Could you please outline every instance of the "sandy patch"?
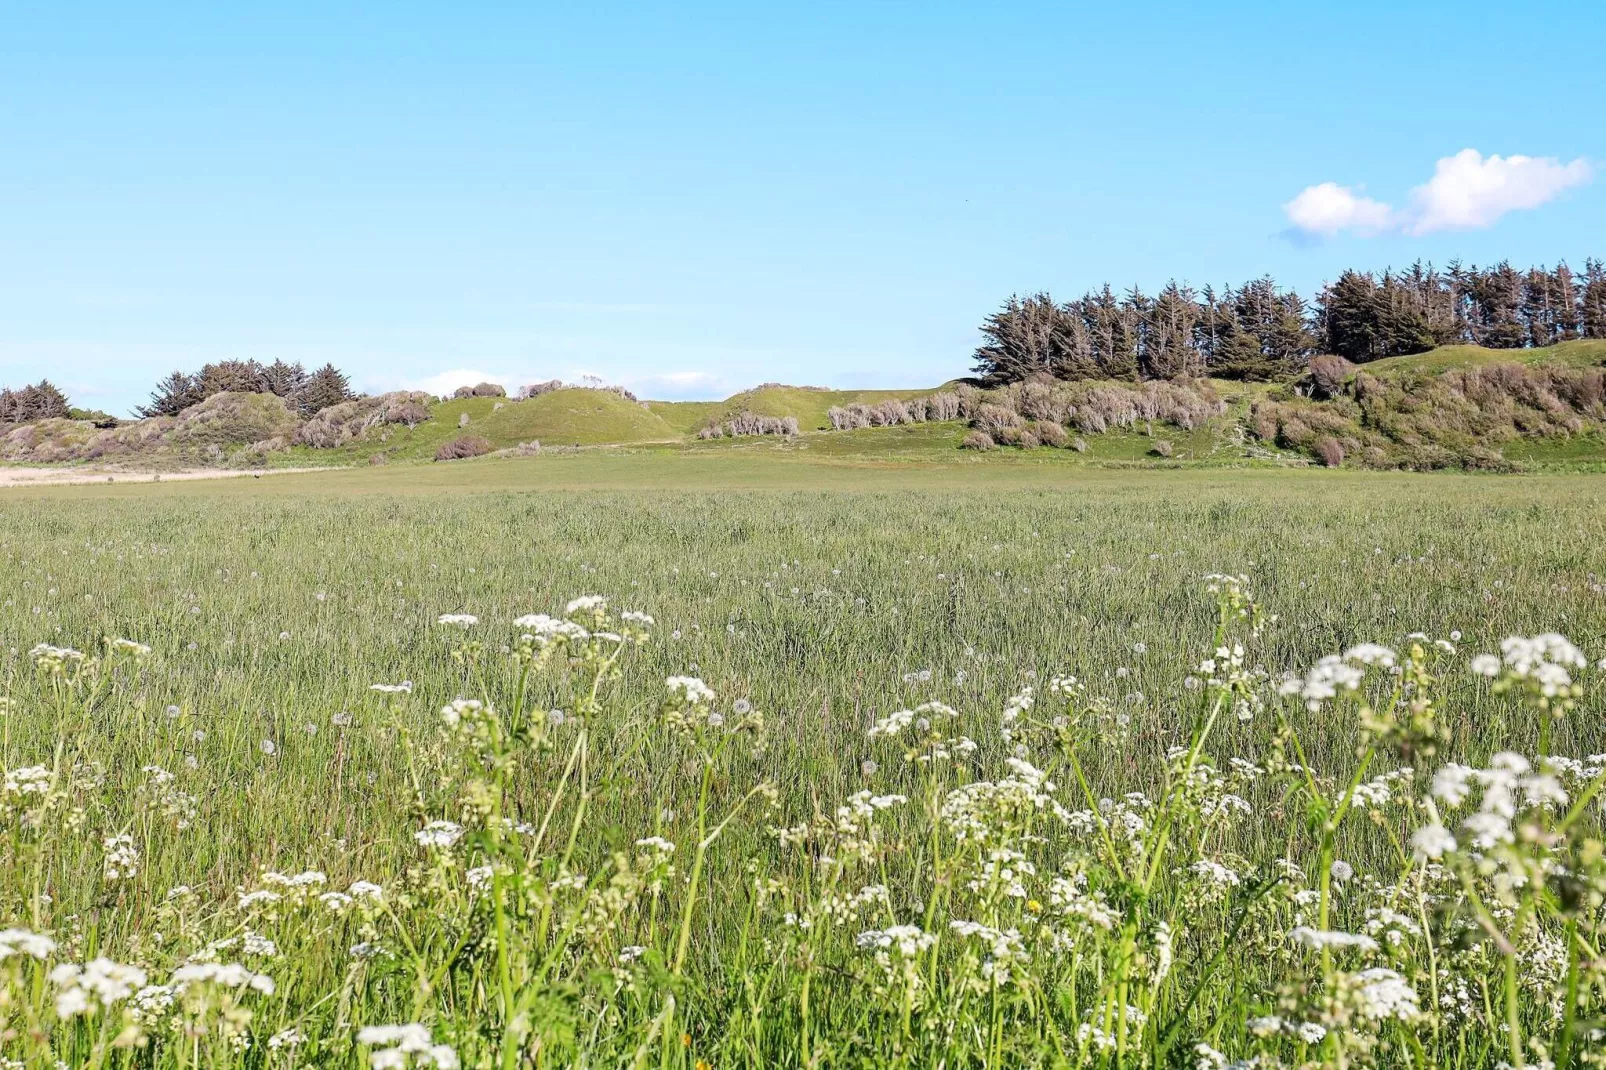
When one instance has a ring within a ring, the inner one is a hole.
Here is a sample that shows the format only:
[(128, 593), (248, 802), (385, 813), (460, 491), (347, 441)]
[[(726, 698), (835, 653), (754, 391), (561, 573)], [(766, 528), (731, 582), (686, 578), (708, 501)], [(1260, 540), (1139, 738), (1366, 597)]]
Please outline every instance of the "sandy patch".
[(156, 472), (119, 469), (103, 469), (71, 467), (0, 467), (0, 488), (51, 485), (115, 483), (138, 483), (180, 481), (272, 475), (322, 470), (310, 468), (247, 470), (200, 468)]

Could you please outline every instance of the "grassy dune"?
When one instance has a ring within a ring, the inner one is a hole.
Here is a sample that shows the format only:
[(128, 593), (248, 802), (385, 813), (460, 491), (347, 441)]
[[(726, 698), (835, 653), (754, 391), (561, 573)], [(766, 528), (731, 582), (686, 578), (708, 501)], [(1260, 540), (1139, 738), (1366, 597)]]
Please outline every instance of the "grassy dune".
[(782, 385), (770, 385), (744, 391), (719, 402), (648, 402), (649, 406), (685, 434), (692, 434), (712, 420), (724, 420), (746, 412), (762, 416), (796, 418), (804, 431), (826, 430), (830, 427), (828, 411), (831, 407), (855, 404), (870, 404), (889, 399), (906, 399), (931, 393), (934, 389), (844, 391)]
[(1532, 365), (1578, 368), (1606, 365), (1606, 340), (1574, 340), (1547, 347), (1531, 349), (1493, 349), (1468, 345), (1442, 346), (1426, 353), (1387, 358), (1365, 364), (1366, 371), (1379, 375), (1435, 374), (1449, 370), (1512, 362)]

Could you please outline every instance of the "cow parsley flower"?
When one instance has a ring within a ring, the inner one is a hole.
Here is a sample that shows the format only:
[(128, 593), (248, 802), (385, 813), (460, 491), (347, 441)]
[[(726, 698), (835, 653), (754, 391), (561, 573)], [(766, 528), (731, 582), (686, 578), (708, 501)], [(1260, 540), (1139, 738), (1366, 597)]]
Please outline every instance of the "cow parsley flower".
[(56, 1000), (57, 1015), (62, 1018), (86, 1015), (110, 1008), (113, 1004), (129, 998), (146, 983), (147, 974), (137, 967), (119, 964), (102, 956), (82, 965), (63, 963), (50, 971), (49, 980), (59, 989)]
[(370, 1065), (376, 1070), (399, 1070), (409, 1065), (410, 1061), (419, 1066), (432, 1066), (442, 1070), (458, 1070), (459, 1061), (454, 1049), (447, 1045), (435, 1043), (427, 1026), (416, 1023), (401, 1025), (364, 1027), (357, 1032), (357, 1043), (377, 1049), (370, 1054)]
[(441, 820), (432, 820), (422, 829), (414, 833), (415, 842), (426, 847), (448, 848), (454, 845), (464, 833), (463, 827), (451, 821)]

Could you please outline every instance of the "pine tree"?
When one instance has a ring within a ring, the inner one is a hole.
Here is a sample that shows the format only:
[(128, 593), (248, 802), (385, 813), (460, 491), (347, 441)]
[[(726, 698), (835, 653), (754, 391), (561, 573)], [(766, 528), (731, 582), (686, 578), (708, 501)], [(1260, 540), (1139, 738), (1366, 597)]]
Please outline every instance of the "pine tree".
[(66, 396), (53, 384), (43, 378), (39, 383), (25, 390), (23, 395), (29, 395), (24, 402), (28, 414), (27, 418), (35, 420), (58, 418), (66, 418), (70, 416), (70, 407)]
[(144, 418), (163, 416), (176, 416), (185, 409), (205, 399), (197, 378), (176, 370), (159, 382), (150, 396), (150, 403), (135, 410), (137, 416)]
[(1489, 348), (1508, 349), (1522, 348), (1527, 336), (1521, 314), (1523, 288), (1521, 275), (1507, 262), (1503, 262), (1476, 276), (1473, 294), (1476, 308), (1474, 338), (1476, 344)]
[(256, 361), (231, 361), (205, 364), (195, 378), (203, 399), (223, 392), (244, 393), (267, 392), (263, 367)]
[(0, 423), (22, 423), (40, 420), (70, 417), (71, 411), (67, 397), (47, 379), (14, 391), (9, 388), (0, 389)]
[(313, 415), (329, 407), (354, 399), (356, 395), (351, 389), (347, 377), (330, 362), (311, 375), (292, 401), (303, 416)]
[(1336, 282), (1324, 288), (1319, 298), (1320, 320), (1326, 351), (1346, 358), (1356, 363), (1363, 363), (1383, 355), (1379, 296), (1376, 282), (1370, 274), (1346, 269)]
[(1203, 374), (1203, 364), (1194, 348), (1194, 327), (1200, 315), (1200, 309), (1191, 289), (1179, 286), (1173, 279), (1153, 300), (1141, 305), (1145, 340), (1143, 372), (1149, 378), (1188, 378)]
[(1585, 261), (1585, 271), (1580, 301), (1579, 316), (1582, 336), (1593, 339), (1606, 339), (1606, 264), (1596, 258)]
[(259, 380), (263, 389), (282, 398), (291, 398), (306, 386), (309, 377), (304, 367), (299, 363), (290, 364), (281, 359), (260, 369)]

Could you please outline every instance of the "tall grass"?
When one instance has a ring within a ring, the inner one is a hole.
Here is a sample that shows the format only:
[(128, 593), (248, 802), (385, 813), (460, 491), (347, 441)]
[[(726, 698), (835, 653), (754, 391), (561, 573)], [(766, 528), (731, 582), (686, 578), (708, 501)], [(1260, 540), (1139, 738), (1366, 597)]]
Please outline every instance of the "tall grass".
[[(472, 1065), (1224, 1065), (1227, 1060), (1477, 1066), (1579, 1060), (1600, 1046), (1600, 890), (1588, 756), (1604, 749), (1595, 695), (1542, 697), (1510, 662), (1490, 678), (1470, 671), (1468, 656), (1550, 628), (1603, 652), (1602, 517), (1592, 484), (1553, 480), (1550, 501), (1499, 481), (1349, 482), (1256, 505), (1243, 482), (1018, 492), (540, 494), (348, 499), (206, 498), (21, 500), (0, 515), (0, 756), (11, 773), (0, 872), (1, 923), (51, 938), (53, 951), (0, 933), (5, 1056), (40, 1065), (356, 1065), (372, 1058)], [(1517, 842), (1476, 850), (1460, 824), (1511, 773)], [(1455, 759), (1476, 770), (1461, 813), (1432, 791), (1434, 770)], [(1545, 753), (1585, 759), (1554, 770), (1567, 803), (1528, 806)], [(1410, 837), (1438, 823), (1460, 839), (1456, 852), (1414, 861)], [(1346, 650), (1336, 696), (1312, 700), (1311, 668)], [(1541, 655), (1587, 685), (1593, 674), (1550, 645)], [(1291, 671), (1304, 693), (1278, 694)]]

